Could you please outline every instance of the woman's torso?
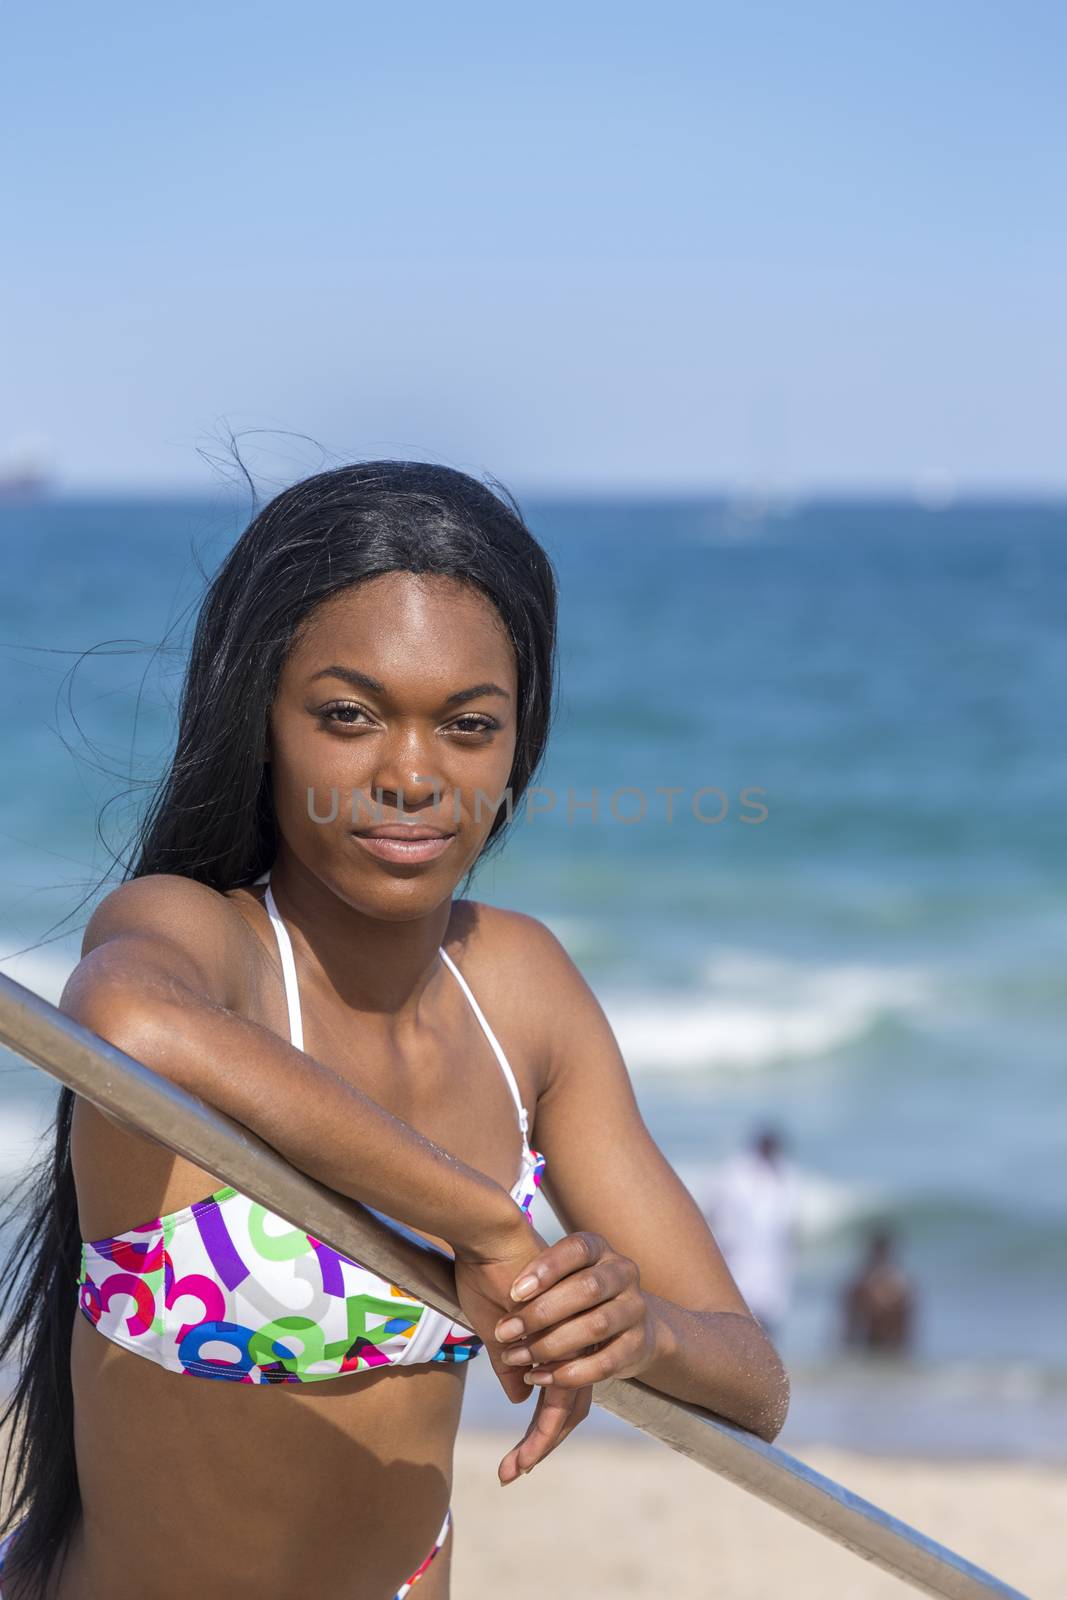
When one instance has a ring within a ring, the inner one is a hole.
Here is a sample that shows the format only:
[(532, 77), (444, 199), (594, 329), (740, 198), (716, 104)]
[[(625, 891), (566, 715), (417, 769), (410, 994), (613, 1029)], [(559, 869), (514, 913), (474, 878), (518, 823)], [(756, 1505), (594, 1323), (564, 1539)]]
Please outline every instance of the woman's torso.
[[(450, 1498), (452, 1448), (460, 1412), (466, 1363), (427, 1363), (340, 1375), (321, 1382), (251, 1385), (175, 1375), (100, 1336), (85, 1317), (75, 1316), (71, 1354), (78, 1467), (85, 1516), (64, 1577), (60, 1600), (72, 1600), (90, 1580), (114, 1596), (167, 1592), (177, 1564), (194, 1564), (182, 1581), (205, 1594), (221, 1572), (256, 1574), (246, 1592), (271, 1600), (264, 1574), (279, 1597), (305, 1593), (346, 1600), (389, 1596), (430, 1548)], [(369, 1028), (358, 1030), (304, 981), (300, 990), (305, 1049), (411, 1125), (511, 1190), (522, 1167), (522, 1140), (511, 1092), (485, 1034), (454, 975), (442, 963), (429, 988), (418, 1051), (403, 1059)], [(120, 1235), (142, 1219), (181, 1211), (219, 1187), (221, 1179), (148, 1139), (117, 1126), (79, 1096), (71, 1130), (82, 1239)], [(454, 906), (443, 944), (469, 983), (509, 1060), (524, 1105), (533, 1110), (540, 1090), (537, 1049), (497, 943), (508, 913), (460, 900)], [(288, 1039), (290, 1026), (277, 944), (258, 888), (231, 893), (247, 945), (244, 1014)], [(447, 1547), (419, 1583), (425, 1600), (447, 1592)], [(423, 1235), (447, 1250), (445, 1239)]]

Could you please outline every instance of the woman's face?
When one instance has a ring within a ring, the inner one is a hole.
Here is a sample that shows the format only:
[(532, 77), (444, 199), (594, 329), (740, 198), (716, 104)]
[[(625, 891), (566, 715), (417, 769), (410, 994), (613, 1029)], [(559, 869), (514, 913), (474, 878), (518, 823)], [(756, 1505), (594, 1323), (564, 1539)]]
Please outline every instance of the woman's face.
[[(350, 904), (370, 915), (399, 919), (420, 916), (448, 899), (483, 847), (506, 791), (516, 747), (517, 671), (513, 648), (496, 609), (478, 589), (447, 577), (391, 571), (336, 594), (308, 617), (284, 664), (270, 719), (269, 746), (274, 804), (280, 833), (302, 864)], [(368, 839), (368, 831), (400, 823), (444, 833), (444, 840), (408, 845), (407, 852)]]

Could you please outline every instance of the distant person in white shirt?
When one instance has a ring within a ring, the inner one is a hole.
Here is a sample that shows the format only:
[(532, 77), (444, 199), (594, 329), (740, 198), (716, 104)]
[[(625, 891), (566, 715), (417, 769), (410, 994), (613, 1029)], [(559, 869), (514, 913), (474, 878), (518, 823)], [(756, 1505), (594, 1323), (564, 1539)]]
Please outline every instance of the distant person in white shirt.
[(710, 1225), (745, 1302), (773, 1342), (778, 1335), (791, 1301), (799, 1203), (798, 1182), (793, 1166), (783, 1154), (783, 1138), (775, 1129), (767, 1127), (757, 1130), (749, 1147), (727, 1159), (720, 1170), (714, 1190)]

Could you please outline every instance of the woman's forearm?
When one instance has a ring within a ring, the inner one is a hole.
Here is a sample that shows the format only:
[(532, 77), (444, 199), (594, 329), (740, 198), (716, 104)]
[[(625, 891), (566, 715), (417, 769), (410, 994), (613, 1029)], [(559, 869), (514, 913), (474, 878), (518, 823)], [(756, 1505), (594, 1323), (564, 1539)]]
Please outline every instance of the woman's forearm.
[(510, 1242), (528, 1237), (528, 1223), (503, 1186), (465, 1163), (392, 1114), (335, 1071), (265, 1027), (198, 996), (142, 996), (135, 990), (119, 991), (99, 984), (80, 1007), (67, 1006), (84, 1024), (150, 1068), (253, 1131), (295, 1167), (328, 1186), (418, 1230), (447, 1239), (458, 1256), (481, 1259), (509, 1253)]
[(657, 1355), (638, 1375), (640, 1381), (678, 1399), (701, 1406), (771, 1442), (782, 1429), (788, 1410), (790, 1390), (787, 1372), (772, 1344), (755, 1320), (737, 1312), (697, 1312), (646, 1292), (656, 1330)]

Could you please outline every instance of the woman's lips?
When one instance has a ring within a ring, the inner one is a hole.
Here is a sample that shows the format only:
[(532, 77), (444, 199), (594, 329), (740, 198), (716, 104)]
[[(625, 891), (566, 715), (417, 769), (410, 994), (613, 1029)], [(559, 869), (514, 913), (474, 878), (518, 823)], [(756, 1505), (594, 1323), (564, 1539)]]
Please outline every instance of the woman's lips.
[(433, 860), (441, 856), (452, 842), (456, 835), (449, 835), (407, 839), (391, 837), (374, 837), (367, 834), (354, 834), (357, 843), (371, 854), (385, 861), (415, 864)]

